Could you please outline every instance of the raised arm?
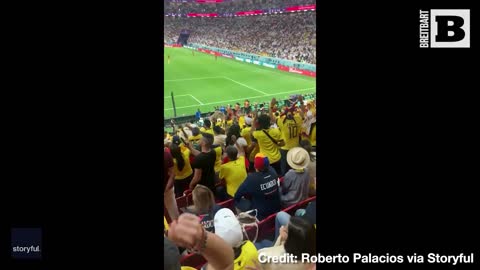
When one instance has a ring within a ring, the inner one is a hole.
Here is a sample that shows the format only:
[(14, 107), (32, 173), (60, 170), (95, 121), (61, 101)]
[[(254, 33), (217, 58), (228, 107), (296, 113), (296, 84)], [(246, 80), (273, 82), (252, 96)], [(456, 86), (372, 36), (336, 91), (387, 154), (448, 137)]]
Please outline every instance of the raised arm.
[(232, 247), (221, 238), (213, 233), (206, 231), (200, 222), (197, 216), (185, 212), (184, 214), (180, 215), (177, 221), (173, 221), (170, 225), (170, 229), (168, 232), (168, 238), (178, 246), (197, 251), (199, 253), (207, 260), (209, 269), (222, 270), (233, 270), (234, 255)]
[(273, 109), (276, 103), (276, 99), (274, 98), (273, 97), (270, 104), (269, 113), (271, 119), (271, 123), (272, 121), (273, 123), (277, 120), (276, 119), (274, 115)]

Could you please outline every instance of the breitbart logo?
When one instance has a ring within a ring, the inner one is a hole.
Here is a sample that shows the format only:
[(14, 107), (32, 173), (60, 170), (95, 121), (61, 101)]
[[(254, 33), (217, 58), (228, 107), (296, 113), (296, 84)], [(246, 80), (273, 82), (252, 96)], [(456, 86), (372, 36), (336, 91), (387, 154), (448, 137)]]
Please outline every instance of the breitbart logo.
[(419, 40), (420, 48), (470, 48), (470, 10), (466, 9), (433, 9), (429, 10), (420, 10), (419, 19), (419, 25), (420, 31)]

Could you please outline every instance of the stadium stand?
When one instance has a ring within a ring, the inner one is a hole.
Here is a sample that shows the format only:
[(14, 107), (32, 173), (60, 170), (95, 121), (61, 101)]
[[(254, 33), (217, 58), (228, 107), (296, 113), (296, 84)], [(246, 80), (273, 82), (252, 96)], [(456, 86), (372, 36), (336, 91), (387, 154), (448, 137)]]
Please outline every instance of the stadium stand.
[(164, 31), (165, 35), (164, 42), (176, 43), (182, 29), (191, 29), (190, 36), (187, 42), (192, 43), (250, 53), (272, 57), (285, 59), (313, 64), (316, 64), (316, 28), (315, 24), (316, 16), (316, 12), (308, 12), (304, 13), (289, 13), (260, 16), (253, 16), (222, 18), (183, 18), (165, 17), (165, 22)]

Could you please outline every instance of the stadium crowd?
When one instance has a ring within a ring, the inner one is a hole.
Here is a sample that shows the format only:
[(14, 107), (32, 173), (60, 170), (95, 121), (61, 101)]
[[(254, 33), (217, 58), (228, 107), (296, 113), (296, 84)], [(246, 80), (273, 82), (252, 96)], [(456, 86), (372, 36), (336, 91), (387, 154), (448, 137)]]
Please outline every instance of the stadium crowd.
[(227, 1), (216, 3), (179, 2), (173, 2), (168, 0), (164, 2), (164, 13), (171, 13), (181, 14), (192, 13), (233, 13), (241, 11), (259, 10), (278, 9), (294, 6), (316, 4), (316, 0), (239, 0)]
[(165, 17), (165, 23), (164, 30), (166, 43), (175, 43), (182, 29), (187, 29), (191, 30), (188, 42), (203, 45), (266, 56), (313, 64), (316, 64), (316, 12), (288, 13), (260, 16), (233, 17), (223, 18), (183, 18)]
[[(289, 254), (301, 257), (303, 253), (316, 254), (315, 232), (316, 228), (316, 115), (315, 101), (305, 101), (301, 95), (292, 95), (288, 103), (280, 103), (273, 97), (268, 107), (258, 104), (252, 107), (247, 99), (242, 106), (238, 103), (221, 111), (216, 111), (199, 125), (189, 123), (182, 126), (175, 126), (173, 134), (164, 133), (164, 203), (170, 224), (165, 217), (164, 244), (165, 269), (192, 269), (180, 264), (181, 258), (198, 255), (205, 259), (207, 269), (313, 269), (316, 265), (296, 263), (277, 264), (258, 261), (259, 255), (274, 256)], [(273, 234), (268, 238), (250, 238), (245, 227), (256, 223), (258, 236), (259, 224), (274, 216)], [(185, 197), (192, 194), (191, 205), (178, 208), (177, 199)], [(287, 210), (306, 201), (309, 203), (289, 214)], [(233, 207), (226, 207), (225, 202), (231, 202)]]

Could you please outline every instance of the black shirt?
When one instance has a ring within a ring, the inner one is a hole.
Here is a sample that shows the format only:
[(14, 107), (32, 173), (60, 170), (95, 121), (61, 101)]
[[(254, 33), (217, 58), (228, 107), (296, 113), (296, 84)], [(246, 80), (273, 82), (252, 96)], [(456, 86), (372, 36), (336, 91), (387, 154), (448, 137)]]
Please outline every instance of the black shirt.
[(214, 217), (218, 210), (222, 209), (221, 208), (220, 206), (215, 204), (209, 212), (204, 214), (197, 213), (188, 208), (186, 208), (185, 212), (197, 215), (201, 219), (200, 222), (206, 230), (213, 233), (215, 232), (214, 227)]
[(192, 165), (192, 169), (202, 169), (201, 179), (199, 184), (203, 185), (209, 188), (215, 193), (215, 173), (214, 168), (216, 157), (216, 153), (213, 149), (206, 153), (202, 152), (196, 156)]

